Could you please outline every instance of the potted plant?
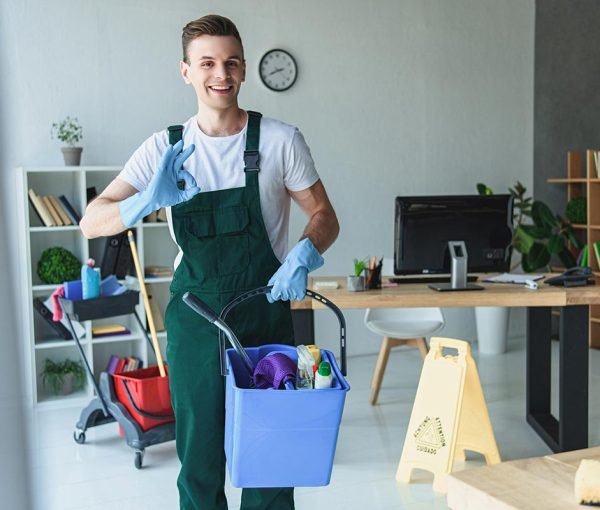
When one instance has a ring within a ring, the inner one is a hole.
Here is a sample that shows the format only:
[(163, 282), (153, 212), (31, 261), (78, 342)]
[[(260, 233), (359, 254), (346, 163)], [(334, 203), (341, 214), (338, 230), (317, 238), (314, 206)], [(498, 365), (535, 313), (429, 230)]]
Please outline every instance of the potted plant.
[(65, 395), (70, 394), (74, 390), (82, 387), (85, 380), (85, 372), (81, 363), (66, 359), (60, 362), (55, 362), (49, 359), (45, 359), (44, 369), (41, 373), (41, 379), (46, 390), (52, 394), (59, 395)]
[(74, 145), (82, 139), (82, 127), (79, 123), (76, 117), (67, 116), (64, 120), (52, 124), (51, 137), (59, 140), (68, 145), (61, 149), (63, 154), (65, 165), (70, 166), (80, 166), (82, 147), (76, 146)]
[[(516, 185), (508, 190), (514, 198), (514, 208), (516, 212), (514, 216), (514, 229), (512, 243), (513, 248), (521, 254), (521, 268), (527, 273), (542, 269), (549, 270), (550, 263), (553, 256), (558, 257), (564, 266), (568, 268), (576, 265), (575, 258), (569, 249), (569, 245), (578, 250), (579, 245), (570, 222), (553, 213), (545, 203), (525, 196), (527, 190), (518, 180)], [(493, 191), (485, 184), (480, 183), (476, 186), (480, 195), (492, 195)]]
[(65, 248), (57, 246), (48, 248), (42, 252), (37, 267), (37, 274), (42, 282), (48, 284), (61, 284), (66, 281), (79, 280), (82, 263), (77, 259), (78, 258)]
[(365, 281), (364, 272), (367, 266), (365, 260), (360, 260), (355, 258), (353, 261), (354, 265), (354, 274), (347, 277), (347, 284), (348, 290), (353, 291), (363, 291), (365, 288)]

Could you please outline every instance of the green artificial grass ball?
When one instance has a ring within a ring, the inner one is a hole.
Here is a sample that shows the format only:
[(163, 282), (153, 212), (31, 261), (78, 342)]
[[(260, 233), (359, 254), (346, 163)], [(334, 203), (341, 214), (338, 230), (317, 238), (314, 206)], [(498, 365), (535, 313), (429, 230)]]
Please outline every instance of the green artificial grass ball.
[(52, 247), (47, 249), (42, 253), (37, 266), (37, 273), (41, 281), (47, 284), (60, 284), (66, 281), (71, 281), (80, 279), (81, 263), (76, 256), (66, 249), (62, 247)]
[(587, 205), (585, 197), (578, 197), (570, 200), (567, 204), (565, 214), (567, 218), (571, 223), (576, 224), (585, 224), (587, 220)]

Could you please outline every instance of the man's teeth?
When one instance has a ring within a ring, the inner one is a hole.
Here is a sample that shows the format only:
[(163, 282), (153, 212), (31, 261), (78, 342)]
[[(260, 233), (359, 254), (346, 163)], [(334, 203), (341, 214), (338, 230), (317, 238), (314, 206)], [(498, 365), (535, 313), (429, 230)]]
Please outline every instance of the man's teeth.
[(211, 86), (210, 88), (214, 90), (227, 90), (231, 87), (227, 86)]

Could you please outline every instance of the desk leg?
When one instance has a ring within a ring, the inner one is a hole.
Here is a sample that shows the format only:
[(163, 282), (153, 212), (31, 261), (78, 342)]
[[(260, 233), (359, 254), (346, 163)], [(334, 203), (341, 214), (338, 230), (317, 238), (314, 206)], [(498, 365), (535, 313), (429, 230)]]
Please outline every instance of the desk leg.
[(315, 344), (314, 317), (314, 311), (310, 309), (308, 310), (292, 310), (292, 317), (294, 332), (294, 337), (297, 344), (302, 344), (306, 345)]
[(558, 421), (550, 412), (551, 374), (551, 307), (533, 307), (528, 309), (527, 318), (527, 340), (526, 409), (527, 421), (555, 453), (588, 447), (588, 305), (563, 307), (561, 311), (559, 334), (559, 417)]

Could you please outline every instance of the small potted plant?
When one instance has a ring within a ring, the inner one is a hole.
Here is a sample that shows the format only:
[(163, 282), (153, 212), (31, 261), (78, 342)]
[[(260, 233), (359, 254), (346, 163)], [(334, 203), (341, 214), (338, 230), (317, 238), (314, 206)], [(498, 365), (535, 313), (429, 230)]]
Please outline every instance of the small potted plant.
[(354, 262), (354, 274), (347, 277), (347, 284), (348, 290), (353, 291), (361, 291), (365, 290), (365, 278), (363, 273), (367, 267), (365, 260), (360, 260), (355, 258), (353, 262)]
[(70, 166), (80, 166), (82, 147), (75, 146), (82, 138), (82, 127), (79, 123), (76, 117), (67, 116), (64, 120), (52, 124), (51, 137), (59, 140), (68, 145), (61, 149), (63, 154), (65, 165)]
[(66, 359), (60, 362), (55, 362), (49, 359), (45, 359), (44, 369), (41, 374), (41, 379), (44, 386), (49, 393), (56, 395), (67, 395), (71, 393), (75, 390), (82, 387), (85, 380), (85, 372), (81, 363)]

